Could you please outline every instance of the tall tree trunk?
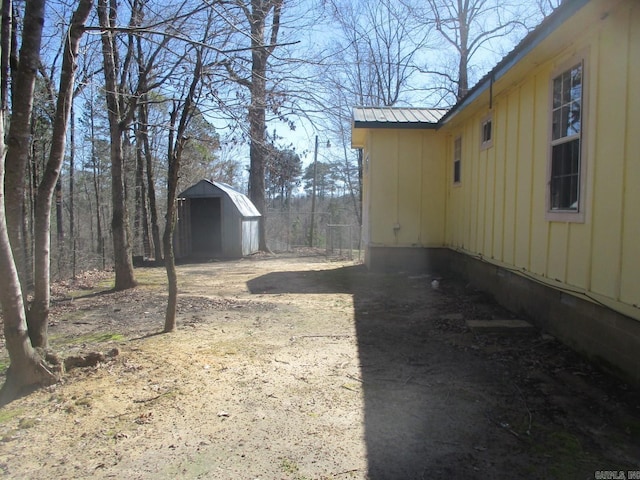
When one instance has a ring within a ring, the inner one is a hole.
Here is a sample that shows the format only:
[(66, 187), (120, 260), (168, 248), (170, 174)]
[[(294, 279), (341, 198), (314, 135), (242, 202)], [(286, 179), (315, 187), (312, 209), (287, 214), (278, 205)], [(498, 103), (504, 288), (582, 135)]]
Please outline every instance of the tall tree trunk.
[(2, 105), (8, 105), (9, 91), (10, 67), (10, 60), (12, 33), (12, 0), (3, 0), (1, 4), (1, 11), (0, 42), (0, 101)]
[(74, 190), (75, 168), (75, 110), (72, 100), (70, 115), (70, 135), (69, 172), (69, 231), (70, 243), (69, 245), (71, 253), (72, 273), (74, 279), (76, 276), (76, 251), (75, 228), (75, 194)]
[[(134, 215), (133, 226), (134, 254), (141, 244), (143, 246), (142, 250), (144, 255), (144, 241), (141, 222), (142, 220), (142, 204), (143, 174), (141, 149), (136, 138), (135, 155), (135, 176), (134, 199)], [(138, 127), (134, 124), (134, 136), (138, 136)]]
[(56, 220), (56, 229), (58, 245), (62, 252), (63, 247), (64, 237), (63, 212), (63, 202), (62, 181), (59, 175), (55, 187), (55, 192)]
[(168, 299), (165, 320), (164, 333), (175, 332), (178, 288), (173, 245), (173, 237), (176, 220), (176, 198), (182, 154), (186, 143), (185, 132), (193, 114), (193, 105), (196, 94), (196, 90), (202, 75), (202, 53), (198, 50), (192, 79), (188, 93), (184, 101), (177, 127), (178, 107), (174, 107), (171, 116), (168, 157), (167, 206), (166, 223), (163, 238), (163, 243), (165, 255), (165, 265), (168, 281)]
[(15, 82), (12, 85), (12, 112), (7, 141), (7, 166), (4, 184), (6, 199), (6, 213), (8, 234), (21, 281), (24, 281), (26, 273), (25, 263), (28, 253), (25, 249), (23, 241), (23, 221), (25, 217), (25, 183), (26, 169), (31, 143), (31, 133), (30, 129), (34, 87), (39, 64), (39, 54), (42, 36), (42, 26), (44, 22), (45, 0), (34, 0), (26, 3), (24, 17), (24, 25), (23, 36)]
[(266, 235), (266, 226), (267, 216), (265, 194), (265, 167), (264, 163), (265, 157), (265, 136), (264, 132), (265, 120), (265, 113), (264, 106), (260, 106), (260, 99), (252, 93), (252, 100), (249, 109), (250, 139), (250, 171), (249, 196), (251, 200), (262, 215), (259, 224), (259, 249), (262, 251), (267, 251)]
[(157, 262), (163, 260), (162, 249), (162, 241), (161, 241), (155, 189), (155, 182), (153, 172), (153, 160), (148, 133), (148, 109), (147, 96), (145, 95), (139, 109), (140, 129), (144, 151), (147, 181), (148, 203), (151, 219), (151, 225), (152, 241), (154, 252), (154, 258)]
[(457, 99), (460, 100), (466, 95), (469, 89), (468, 71), (469, 53), (469, 28), (466, 9), (460, 9), (460, 35), (459, 56), (460, 54), (458, 69), (458, 82)]
[(66, 141), (66, 134), (73, 98), (76, 63), (80, 40), (84, 31), (84, 25), (92, 6), (92, 0), (80, 0), (77, 10), (73, 14), (65, 43), (60, 78), (60, 86), (53, 123), (52, 142), (48, 160), (38, 189), (35, 222), (35, 260), (34, 264), (35, 278), (34, 297), (29, 310), (28, 319), (29, 334), (33, 347), (48, 348), (48, 320), (50, 301), (50, 214), (54, 190), (57, 190), (56, 185), (60, 184), (60, 171), (64, 157)]
[[(266, 126), (266, 115), (267, 93), (266, 88), (268, 59), (276, 47), (280, 25), (280, 18), (283, 0), (251, 0), (250, 8), (241, 1), (237, 0), (237, 3), (243, 11), (250, 26), (252, 61), (250, 80), (246, 79), (234, 72), (230, 65), (225, 64), (233, 80), (249, 89), (251, 98), (248, 114), (250, 137), (250, 160), (249, 197), (262, 215), (259, 225), (259, 249), (267, 252), (266, 230), (265, 165), (267, 157), (266, 138), (265, 132)], [(265, 40), (266, 19), (271, 12), (272, 19), (269, 37)]]
[(111, 154), (112, 206), (113, 210), (112, 215), (111, 231), (113, 240), (115, 280), (115, 290), (122, 290), (135, 287), (137, 283), (134, 276), (132, 261), (132, 250), (127, 233), (128, 214), (126, 205), (123, 166), (124, 162), (123, 153), (122, 134), (117, 121), (111, 130)]
[(95, 252), (102, 257), (102, 264), (105, 265), (104, 250), (104, 241), (102, 229), (101, 200), (99, 180), (100, 172), (101, 174), (99, 161), (97, 157), (94, 112), (94, 106), (92, 100), (89, 104), (90, 112), (90, 125), (91, 147), (92, 171), (92, 176), (95, 199), (96, 210), (95, 214), (96, 222), (96, 248)]
[(175, 104), (171, 115), (169, 139), (168, 158), (167, 195), (167, 207), (165, 228), (163, 236), (163, 245), (165, 256), (165, 267), (167, 275), (168, 285), (168, 298), (165, 319), (164, 332), (169, 333), (176, 330), (176, 317), (178, 288), (173, 245), (173, 237), (176, 219), (176, 205), (177, 185), (179, 177), (181, 146), (184, 141), (179, 134), (175, 133), (178, 112), (178, 108)]
[(266, 125), (266, 80), (267, 60), (269, 53), (264, 44), (265, 25), (267, 12), (264, 3), (259, 0), (251, 0), (251, 14), (249, 19), (251, 27), (252, 64), (251, 75), (251, 102), (249, 108), (248, 117), (250, 128), (250, 170), (249, 197), (262, 215), (259, 224), (259, 249), (267, 252), (266, 231), (267, 213), (266, 209), (265, 188), (266, 137), (265, 133)]
[(151, 254), (151, 233), (149, 227), (149, 219), (147, 201), (147, 196), (144, 179), (142, 179), (142, 185), (141, 183), (142, 191), (142, 195), (141, 199), (142, 203), (142, 212), (143, 238), (143, 243), (144, 253), (145, 257), (149, 258)]
[(111, 29), (115, 20), (115, 2), (111, 5), (107, 5), (107, 0), (98, 0), (98, 15), (100, 24), (105, 30), (101, 33), (104, 64), (105, 84), (105, 94), (107, 103), (110, 137), (110, 145), (112, 200), (112, 230), (115, 279), (115, 290), (122, 290), (134, 287), (137, 283), (135, 279), (132, 261), (132, 251), (128, 236), (128, 218), (125, 195), (124, 174), (123, 135), (127, 124), (127, 118), (122, 116), (120, 101), (120, 90), (116, 77), (117, 73), (116, 48), (114, 35)]
[[(24, 300), (10, 241), (8, 225), (9, 220), (4, 207), (10, 202), (9, 197), (5, 197), (5, 187), (9, 178), (22, 184), (22, 190), (13, 188), (12, 195), (22, 203), (24, 196), (24, 177), (29, 143), (30, 123), (33, 101), (33, 90), (44, 17), (44, 1), (34, 0), (26, 4), (23, 30), (24, 34), (20, 57), (20, 69), (16, 86), (25, 97), (13, 105), (8, 148), (6, 152), (4, 142), (0, 141), (0, 304), (2, 308), (5, 340), (11, 364), (8, 370), (5, 382), (0, 392), (0, 405), (6, 404), (20, 394), (26, 387), (55, 382), (58, 377), (46, 368), (42, 359), (31, 343), (28, 333)], [(7, 109), (7, 105), (3, 103), (0, 109), (0, 139), (4, 139), (4, 128)], [(19, 231), (21, 222), (16, 219)], [(5, 172), (10, 173), (5, 178)]]

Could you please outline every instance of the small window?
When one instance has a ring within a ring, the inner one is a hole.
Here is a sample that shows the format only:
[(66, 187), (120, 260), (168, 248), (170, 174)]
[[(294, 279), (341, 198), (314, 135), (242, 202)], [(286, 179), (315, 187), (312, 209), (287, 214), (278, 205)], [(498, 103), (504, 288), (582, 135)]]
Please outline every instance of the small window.
[(489, 114), (482, 119), (481, 124), (481, 149), (486, 149), (492, 147), (493, 132), (492, 129), (492, 116), (493, 115)]
[(461, 159), (462, 145), (462, 141), (461, 137), (457, 137), (454, 142), (454, 147), (453, 170), (453, 181), (455, 185), (461, 182)]
[(559, 220), (567, 220), (582, 221), (582, 218), (576, 218), (575, 214), (581, 213), (583, 176), (582, 129), (584, 112), (583, 107), (583, 62), (578, 62), (560, 73), (552, 79), (551, 92), (552, 97), (551, 114), (551, 129), (548, 192), (548, 213), (573, 214), (574, 218), (569, 217), (557, 218)]

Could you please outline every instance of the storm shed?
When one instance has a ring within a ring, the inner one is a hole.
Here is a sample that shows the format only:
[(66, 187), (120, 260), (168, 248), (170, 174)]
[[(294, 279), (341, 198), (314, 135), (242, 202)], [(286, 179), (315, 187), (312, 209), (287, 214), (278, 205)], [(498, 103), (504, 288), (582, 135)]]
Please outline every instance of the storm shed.
[(257, 252), (259, 247), (259, 223), (261, 214), (246, 195), (223, 183), (206, 180), (201, 180), (178, 195), (178, 220), (175, 237), (175, 254), (178, 259), (187, 257), (204, 258), (239, 258)]

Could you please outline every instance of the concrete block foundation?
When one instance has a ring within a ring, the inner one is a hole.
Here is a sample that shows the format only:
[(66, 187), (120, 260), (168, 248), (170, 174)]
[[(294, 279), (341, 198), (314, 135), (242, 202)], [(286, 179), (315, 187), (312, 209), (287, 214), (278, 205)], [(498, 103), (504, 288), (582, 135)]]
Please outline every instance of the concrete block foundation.
[(550, 333), (570, 347), (625, 381), (640, 387), (640, 321), (584, 298), (545, 285), (523, 275), (456, 251), (445, 248), (404, 248), (370, 247), (367, 252), (367, 265), (371, 271), (391, 271), (420, 272), (456, 276), (471, 284), (474, 288), (491, 294), (499, 303), (519, 316), (528, 320), (541, 329)]

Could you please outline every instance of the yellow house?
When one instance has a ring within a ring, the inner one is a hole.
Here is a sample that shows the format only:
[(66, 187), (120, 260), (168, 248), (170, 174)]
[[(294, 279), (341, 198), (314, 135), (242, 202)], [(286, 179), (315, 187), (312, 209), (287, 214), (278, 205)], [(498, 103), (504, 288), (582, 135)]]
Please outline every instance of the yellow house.
[(366, 264), (372, 269), (452, 269), (493, 294), (501, 303), (528, 316), (545, 329), (634, 382), (640, 383), (640, 88), (640, 2), (636, 0), (568, 0), (530, 34), (449, 111), (426, 109), (354, 108), (352, 147), (363, 149), (363, 234)]

